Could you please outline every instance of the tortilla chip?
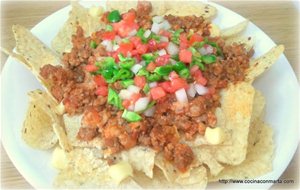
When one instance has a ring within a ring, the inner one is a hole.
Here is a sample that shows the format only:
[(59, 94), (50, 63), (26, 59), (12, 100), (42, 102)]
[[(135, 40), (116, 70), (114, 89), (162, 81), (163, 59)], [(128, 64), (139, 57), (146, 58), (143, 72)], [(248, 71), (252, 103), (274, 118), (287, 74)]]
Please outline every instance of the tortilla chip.
[(183, 187), (187, 189), (205, 189), (207, 185), (208, 180), (207, 175), (206, 168), (202, 166), (198, 166), (200, 167), (194, 168), (190, 171), (190, 175), (187, 177), (182, 176), (184, 175), (178, 176), (180, 177), (176, 179), (176, 183), (180, 184)]
[(125, 161), (126, 161), (132, 165), (133, 169), (144, 172), (148, 177), (152, 178), (153, 176), (153, 170), (154, 166), (155, 154), (156, 154), (154, 150), (150, 148), (141, 146), (137, 146), (125, 151), (122, 151), (118, 156), (120, 160)]
[(283, 52), (284, 51), (284, 47), (283, 45), (279, 45), (274, 47), (265, 54), (258, 58), (251, 61), (250, 62), (250, 67), (247, 71), (246, 78), (245, 80), (248, 82), (252, 83), (255, 79), (269, 68), (274, 64)]
[(70, 11), (68, 20), (65, 23), (56, 36), (52, 41), (51, 45), (54, 50), (60, 55), (61, 55), (65, 52), (71, 52), (72, 46), (73, 48), (72, 41), (72, 35), (76, 33), (77, 27), (77, 26), (81, 26), (85, 32), (85, 36), (90, 36), (92, 33), (97, 31), (103, 27), (103, 23), (100, 22), (100, 17), (94, 17), (89, 14), (89, 12), (88, 8), (85, 8), (75, 1), (73, 1), (72, 4), (72, 10)]
[(213, 177), (210, 177), (209, 181), (217, 181), (220, 179), (251, 179), (265, 174), (272, 171), (272, 165), (274, 146), (273, 141), (273, 137), (272, 139), (273, 133), (272, 128), (261, 122), (255, 126), (253, 126), (249, 134), (249, 136), (255, 139), (253, 143), (249, 143), (246, 160), (239, 165), (235, 166), (226, 166), (224, 170), (217, 176)]
[(52, 124), (53, 129), (58, 138), (60, 146), (66, 151), (70, 151), (72, 148), (71, 144), (70, 144), (65, 132), (64, 126), (61, 117), (55, 113), (55, 111), (57, 104), (48, 94), (46, 94), (39, 90), (37, 90), (29, 93), (30, 98), (35, 100), (37, 102), (36, 104), (45, 112), (50, 116)]
[(264, 116), (265, 108), (265, 99), (261, 92), (257, 90), (255, 92), (253, 106), (251, 117), (251, 124), (250, 128), (260, 121)]
[(246, 20), (244, 21), (239, 23), (231, 27), (221, 30), (221, 37), (225, 39), (235, 37), (239, 34), (245, 30), (249, 22), (250, 21)]
[(255, 41), (253, 37), (242, 36), (238, 35), (238, 36), (231, 38), (230, 38), (225, 41), (225, 45), (231, 45), (235, 43), (238, 44), (243, 44), (247, 52), (248, 52), (253, 48)]
[(167, 10), (165, 14), (163, 15), (168, 15), (170, 14), (176, 16), (191, 16), (189, 15), (201, 16), (205, 19), (211, 19), (215, 17), (217, 13), (217, 9), (214, 7), (208, 4), (206, 4), (196, 1), (183, 1), (185, 2), (179, 1), (166, 1), (166, 8)]
[[(58, 139), (53, 129), (52, 125), (52, 121), (50, 115), (42, 109), (39, 102), (35, 99), (31, 99), (29, 103), (29, 105), (26, 116), (23, 126), (22, 131), (22, 138), (27, 144), (33, 148), (45, 150), (54, 147), (58, 141)], [(46, 92), (42, 92), (42, 96), (47, 96)]]

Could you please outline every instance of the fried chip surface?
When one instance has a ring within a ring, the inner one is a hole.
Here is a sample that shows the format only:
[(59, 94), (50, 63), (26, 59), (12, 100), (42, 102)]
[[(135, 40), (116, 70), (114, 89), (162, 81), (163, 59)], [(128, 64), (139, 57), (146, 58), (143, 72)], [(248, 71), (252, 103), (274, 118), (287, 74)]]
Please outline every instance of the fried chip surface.
[(225, 39), (232, 38), (237, 36), (241, 33), (247, 28), (249, 22), (250, 21), (247, 20), (243, 21), (231, 27), (221, 30), (221, 37)]

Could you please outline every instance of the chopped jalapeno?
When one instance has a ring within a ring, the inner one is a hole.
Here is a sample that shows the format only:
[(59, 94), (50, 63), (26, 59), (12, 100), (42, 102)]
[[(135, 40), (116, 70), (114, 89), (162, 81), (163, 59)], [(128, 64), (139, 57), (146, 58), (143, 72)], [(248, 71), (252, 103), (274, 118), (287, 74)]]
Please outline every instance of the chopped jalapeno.
[(156, 73), (154, 73), (150, 74), (147, 78), (147, 81), (151, 82), (155, 82), (161, 80), (162, 77), (160, 77), (162, 76)]
[(154, 71), (154, 73), (156, 73), (160, 75), (161, 76), (168, 76), (169, 74), (172, 70), (172, 65), (165, 65), (163, 66), (157, 67)]
[(132, 79), (126, 79), (121, 81), (121, 85), (125, 88), (127, 88), (129, 86), (134, 84), (134, 80)]
[(110, 12), (108, 16), (108, 20), (112, 23), (119, 22), (121, 20), (121, 16), (118, 10), (114, 10)]
[(97, 45), (95, 41), (91, 41), (90, 43), (90, 47), (94, 49), (98, 48), (97, 47)]
[(117, 92), (116, 92), (111, 88), (109, 88), (108, 91), (108, 97), (107, 101), (109, 105), (110, 104), (120, 109), (124, 108), (122, 106), (122, 105), (120, 97), (118, 96)]
[(122, 119), (123, 118), (129, 122), (133, 122), (140, 121), (142, 118), (140, 115), (134, 112), (126, 110), (125, 109), (122, 115)]
[(183, 32), (183, 29), (179, 29), (175, 31), (174, 32), (171, 37), (171, 41), (176, 44), (179, 45), (180, 41), (179, 39), (180, 37), (180, 33)]
[(119, 80), (129, 79), (133, 77), (134, 74), (129, 70), (125, 69), (120, 69), (116, 75), (115, 76), (116, 79)]
[(190, 77), (190, 73), (189, 69), (185, 68), (186, 69), (182, 69), (181, 71), (179, 71), (180, 78), (181, 77), (186, 79)]
[(143, 68), (142, 68), (138, 71), (137, 76), (143, 76), (148, 77), (150, 75), (149, 70), (148, 72), (144, 66)]
[(173, 70), (177, 72), (177, 73), (181, 71), (183, 69), (187, 68), (185, 64), (182, 62), (177, 62), (177, 63), (173, 65)]
[(201, 56), (202, 61), (206, 64), (210, 64), (216, 62), (216, 56), (214, 55), (205, 55)]
[(120, 60), (119, 66), (122, 68), (126, 69), (130, 69), (135, 63), (135, 59), (131, 58), (124, 57), (122, 54), (119, 54), (118, 56)]
[(111, 25), (107, 25), (106, 27), (106, 31), (113, 31), (113, 27)]
[(148, 83), (146, 83), (143, 89), (143, 91), (146, 95), (150, 90), (150, 87)]

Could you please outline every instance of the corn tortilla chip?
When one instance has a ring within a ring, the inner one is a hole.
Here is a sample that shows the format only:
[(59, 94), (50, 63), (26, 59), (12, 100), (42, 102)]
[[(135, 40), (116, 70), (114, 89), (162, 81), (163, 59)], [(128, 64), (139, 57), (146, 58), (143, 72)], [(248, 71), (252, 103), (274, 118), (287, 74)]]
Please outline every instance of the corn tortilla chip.
[(243, 44), (247, 52), (248, 52), (253, 48), (255, 41), (253, 37), (242, 36), (238, 35), (238, 36), (231, 38), (227, 39), (225, 42), (226, 45), (231, 45), (235, 43), (238, 44)]
[(68, 138), (67, 138), (63, 123), (61, 117), (55, 113), (55, 111), (57, 104), (49, 95), (47, 96), (46, 96), (42, 94), (46, 94), (39, 90), (37, 90), (29, 93), (29, 96), (33, 99), (37, 101), (37, 105), (49, 115), (51, 119), (53, 129), (57, 136), (59, 141), (60, 146), (66, 151), (70, 151), (72, 148), (71, 144), (69, 142)]
[(265, 54), (258, 58), (251, 61), (250, 63), (250, 67), (247, 71), (245, 80), (251, 83), (260, 75), (273, 65), (284, 51), (284, 47), (283, 45), (279, 45), (274, 47)]
[[(27, 144), (33, 148), (45, 150), (45, 149), (49, 149), (55, 146), (55, 145), (58, 141), (58, 139), (53, 129), (52, 124), (52, 120), (49, 114), (42, 109), (38, 100), (34, 99), (31, 98), (22, 130), (22, 138)], [(46, 92), (42, 92), (42, 96), (47, 96)]]
[(77, 27), (77, 26), (81, 26), (82, 27), (84, 31), (86, 36), (92, 35), (90, 34), (94, 32), (95, 32), (103, 27), (103, 25), (100, 21), (100, 17), (94, 17), (90, 15), (88, 9), (81, 6), (78, 2), (74, 1), (72, 3), (72, 9), (69, 14), (69, 18), (68, 19), (60, 30), (56, 37), (53, 39), (51, 45), (54, 50), (60, 55), (61, 55), (65, 52), (70, 52), (73, 46), (72, 43), (72, 35), (76, 33)]
[(244, 21), (239, 23), (231, 27), (221, 30), (221, 37), (225, 39), (235, 37), (239, 34), (245, 30), (249, 22), (250, 21), (246, 20)]

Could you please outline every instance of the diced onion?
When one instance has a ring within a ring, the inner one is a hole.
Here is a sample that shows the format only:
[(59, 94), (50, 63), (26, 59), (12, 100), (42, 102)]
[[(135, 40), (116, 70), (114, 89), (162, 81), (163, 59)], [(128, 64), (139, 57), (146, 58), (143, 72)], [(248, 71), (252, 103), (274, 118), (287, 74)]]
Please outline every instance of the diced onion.
[(167, 47), (167, 50), (168, 54), (173, 55), (174, 55), (178, 54), (179, 50), (179, 47), (175, 44), (172, 42), (170, 42)]
[(119, 47), (120, 46), (116, 44), (114, 45), (113, 46), (113, 51), (116, 51)]
[(178, 102), (183, 103), (187, 103), (188, 101), (187, 95), (185, 89), (183, 88), (180, 89), (175, 92), (176, 97)]
[(199, 51), (201, 55), (205, 55), (212, 54), (214, 49), (213, 48), (211, 45), (206, 45), (208, 44), (205, 45), (198, 50)]
[(136, 102), (134, 108), (134, 112), (138, 112), (142, 111), (146, 109), (150, 101), (151, 100), (147, 97), (141, 97), (143, 98), (139, 98)]
[(196, 91), (199, 95), (205, 95), (208, 91), (208, 89), (202, 85), (198, 84), (194, 84), (194, 87)]
[(156, 23), (160, 23), (164, 21), (164, 18), (161, 16), (154, 16), (152, 19), (153, 22)]
[(161, 56), (168, 54), (167, 53), (165, 49), (162, 49), (158, 51), (158, 55)]
[(117, 35), (115, 38), (115, 41), (118, 45), (122, 40), (122, 38), (121, 37)]
[(170, 23), (166, 20), (165, 20), (161, 23), (162, 25), (162, 27), (161, 28), (165, 30), (169, 30), (171, 27)]
[(161, 28), (161, 24), (153, 23), (151, 29), (152, 32), (156, 34), (158, 34)]
[(101, 44), (105, 47), (106, 51), (110, 52), (113, 51), (113, 45), (111, 40), (104, 40)]
[(189, 84), (189, 89), (187, 90), (187, 94), (191, 97), (193, 97), (191, 98), (195, 97), (196, 93), (197, 93), (194, 87), (194, 84)]
[(131, 37), (136, 35), (137, 31), (137, 29), (136, 31), (135, 29), (131, 31), (128, 35), (128, 37)]
[(144, 115), (148, 117), (153, 117), (153, 116), (155, 112), (155, 106), (154, 106), (150, 108), (145, 111), (144, 110)]
[(152, 88), (157, 86), (157, 82), (151, 82), (150, 84), (149, 82), (149, 87)]
[(129, 85), (131, 86), (128, 86), (127, 90), (133, 93), (139, 93), (140, 89), (140, 88), (134, 85)]
[(151, 35), (151, 31), (150, 30), (146, 30), (143, 36), (146, 38), (147, 38)]
[(122, 89), (119, 94), (119, 96), (122, 100), (129, 99), (130, 99), (133, 93), (133, 92), (130, 91), (125, 89)]
[(138, 72), (143, 66), (139, 64), (135, 64), (131, 69), (131, 71), (135, 74), (139, 73)]
[(169, 42), (169, 38), (165, 36), (161, 36), (160, 38), (160, 42)]

